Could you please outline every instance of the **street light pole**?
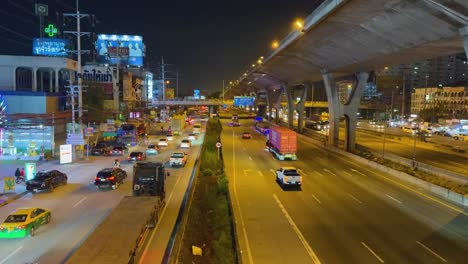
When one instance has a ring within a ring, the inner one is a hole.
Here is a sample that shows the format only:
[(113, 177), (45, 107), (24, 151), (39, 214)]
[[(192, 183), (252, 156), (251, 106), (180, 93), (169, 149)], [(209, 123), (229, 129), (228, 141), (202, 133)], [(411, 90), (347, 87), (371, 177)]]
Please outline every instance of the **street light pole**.
[(414, 134), (413, 137), (414, 141), (413, 150), (413, 157), (412, 164), (413, 168), (416, 168), (416, 134)]

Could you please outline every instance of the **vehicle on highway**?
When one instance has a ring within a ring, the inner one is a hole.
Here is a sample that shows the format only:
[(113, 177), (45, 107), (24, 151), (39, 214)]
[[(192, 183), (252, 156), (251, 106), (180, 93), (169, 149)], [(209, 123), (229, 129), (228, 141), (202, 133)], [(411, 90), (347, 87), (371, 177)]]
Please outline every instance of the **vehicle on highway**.
[(269, 140), (267, 144), (269, 151), (273, 153), (278, 160), (297, 160), (296, 152), (297, 150), (297, 136), (296, 132), (286, 128), (282, 127), (272, 127), (269, 136)]
[(0, 226), (0, 238), (20, 238), (24, 237), (29, 236), (33, 237), (36, 233), (36, 231), (41, 225), (50, 223), (51, 219), (51, 214), (50, 210), (46, 209), (38, 208), (23, 208), (16, 210), (8, 216)]
[(171, 133), (169, 133), (166, 135), (166, 139), (169, 141), (173, 141), (174, 139), (174, 135)]
[(123, 156), (126, 151), (127, 153), (128, 149), (129, 148), (122, 146), (116, 146), (112, 148), (113, 149), (109, 151), (109, 155), (114, 156)]
[(183, 148), (190, 148), (191, 146), (191, 141), (188, 139), (183, 139), (181, 142), (180, 147)]
[(243, 132), (242, 137), (242, 139), (251, 139), (251, 133), (249, 132)]
[(125, 178), (126, 180), (127, 176), (127, 172), (119, 168), (105, 168), (98, 172), (95, 178), (95, 180), (94, 184), (100, 189), (103, 187), (109, 187), (113, 189), (117, 189), (120, 184), (123, 184)]
[(101, 156), (108, 155), (111, 149), (107, 144), (103, 143), (97, 143), (92, 149), (90, 153), (94, 156)]
[(170, 167), (183, 166), (187, 163), (187, 154), (183, 152), (173, 152), (170, 157), (169, 163)]
[(268, 135), (270, 132), (270, 128), (268, 123), (264, 123), (260, 122), (255, 124), (255, 129), (259, 132), (265, 135)]
[(190, 135), (189, 133), (188, 139), (192, 141), (193, 141), (197, 139), (197, 135), (193, 133), (191, 133)]
[(37, 172), (33, 179), (26, 181), (26, 189), (34, 193), (35, 192), (45, 190), (52, 192), (54, 188), (60, 185), (67, 185), (68, 178), (66, 174), (61, 172), (57, 170), (51, 170), (49, 171), (41, 171)]
[(173, 115), (171, 119), (171, 130), (174, 135), (180, 135), (184, 130), (186, 123), (186, 116), (184, 115)]
[(282, 187), (287, 186), (301, 186), (302, 182), (302, 177), (299, 173), (295, 167), (282, 167), (276, 170), (276, 180)]
[(324, 131), (328, 129), (329, 129), (329, 121), (307, 121), (306, 123), (306, 127), (319, 131)]
[(152, 144), (148, 145), (146, 152), (147, 155), (156, 155), (160, 152), (158, 152), (158, 147), (156, 145)]
[(127, 159), (129, 161), (142, 161), (146, 160), (146, 154), (140, 151), (134, 151), (136, 152), (131, 152)]
[(161, 138), (157, 144), (159, 147), (166, 147), (168, 146), (168, 142), (166, 138)]
[(238, 118), (239, 120), (238, 114), (233, 114), (231, 120), (234, 121), (238, 121)]
[(200, 134), (201, 132), (201, 124), (197, 123), (198, 124), (194, 124), (193, 127), (193, 134)]
[(452, 135), (452, 137), (454, 140), (467, 141), (468, 141), (468, 135), (464, 134), (454, 134), (456, 135)]
[(232, 121), (228, 123), (228, 126), (235, 127), (239, 127), (241, 125), (240, 122), (236, 121)]
[(413, 135), (417, 133), (417, 129), (416, 128), (412, 128), (407, 126), (403, 126), (402, 129), (403, 132), (407, 133), (411, 133)]

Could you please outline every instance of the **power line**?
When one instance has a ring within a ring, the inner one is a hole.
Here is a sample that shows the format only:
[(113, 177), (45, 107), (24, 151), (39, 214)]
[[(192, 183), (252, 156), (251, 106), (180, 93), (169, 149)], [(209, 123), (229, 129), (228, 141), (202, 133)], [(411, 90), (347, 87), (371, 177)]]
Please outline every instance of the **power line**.
[(35, 13), (32, 12), (28, 9), (16, 3), (15, 3), (10, 0), (8, 0), (9, 3), (18, 8), (21, 9), (26, 12), (30, 14), (31, 15), (35, 16)]
[(14, 17), (17, 19), (26, 23), (34, 24), (34, 25), (37, 23), (31, 20), (26, 19), (20, 16), (12, 14), (0, 9), (0, 13), (1, 13), (7, 16)]
[(24, 35), (13, 30), (2, 25), (0, 25), (0, 28), (5, 30), (6, 31), (7, 31), (21, 37), (26, 39), (28, 40), (32, 40), (32, 38), (28, 36)]

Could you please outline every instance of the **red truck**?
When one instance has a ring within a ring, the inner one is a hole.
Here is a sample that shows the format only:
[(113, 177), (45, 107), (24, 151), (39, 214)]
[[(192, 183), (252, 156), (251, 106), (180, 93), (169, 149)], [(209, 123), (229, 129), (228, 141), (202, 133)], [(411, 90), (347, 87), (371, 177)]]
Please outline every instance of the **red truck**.
[(296, 132), (286, 128), (282, 127), (270, 127), (269, 139), (267, 143), (267, 146), (272, 153), (280, 160), (297, 160), (296, 152), (297, 150), (297, 136)]

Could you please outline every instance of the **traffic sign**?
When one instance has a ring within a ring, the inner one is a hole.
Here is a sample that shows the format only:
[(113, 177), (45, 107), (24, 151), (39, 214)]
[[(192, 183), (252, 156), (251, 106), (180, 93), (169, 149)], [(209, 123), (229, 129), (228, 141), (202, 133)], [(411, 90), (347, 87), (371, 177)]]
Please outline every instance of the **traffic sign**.
[(92, 136), (94, 132), (94, 128), (92, 127), (86, 127), (84, 130), (85, 136)]
[(85, 143), (83, 134), (72, 133), (68, 133), (67, 135), (66, 144), (77, 145), (84, 145)]
[(216, 145), (217, 148), (221, 148), (222, 144), (219, 142), (217, 142)]

